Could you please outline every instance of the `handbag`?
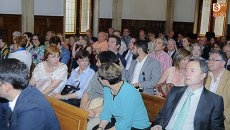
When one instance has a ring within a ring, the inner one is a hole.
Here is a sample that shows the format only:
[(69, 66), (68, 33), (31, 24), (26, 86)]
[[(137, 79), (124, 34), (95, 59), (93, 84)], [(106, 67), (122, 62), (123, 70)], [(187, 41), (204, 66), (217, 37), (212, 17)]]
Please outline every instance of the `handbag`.
[(80, 90), (79, 86), (80, 84), (80, 82), (78, 81), (77, 80), (74, 84), (77, 82), (79, 83), (78, 84), (74, 86), (75, 85), (65, 85), (65, 86), (61, 92), (61, 95), (64, 95), (73, 93)]

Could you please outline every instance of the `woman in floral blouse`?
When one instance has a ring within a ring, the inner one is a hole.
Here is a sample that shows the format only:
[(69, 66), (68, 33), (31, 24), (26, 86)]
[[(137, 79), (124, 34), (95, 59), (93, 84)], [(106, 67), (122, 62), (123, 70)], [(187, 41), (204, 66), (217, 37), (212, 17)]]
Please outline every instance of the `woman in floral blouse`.
[(32, 59), (33, 63), (35, 66), (39, 63), (43, 61), (44, 57), (45, 46), (44, 43), (44, 38), (39, 35), (33, 35), (32, 39), (33, 47), (29, 52), (32, 54)]

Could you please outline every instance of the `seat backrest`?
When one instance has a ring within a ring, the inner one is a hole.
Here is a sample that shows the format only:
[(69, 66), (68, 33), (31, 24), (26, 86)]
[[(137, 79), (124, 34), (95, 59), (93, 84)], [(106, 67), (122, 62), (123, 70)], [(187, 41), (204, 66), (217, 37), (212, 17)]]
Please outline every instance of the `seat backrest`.
[(152, 122), (153, 122), (155, 118), (162, 108), (165, 102), (165, 100), (166, 99), (155, 96), (144, 94), (142, 92), (142, 97), (146, 108), (148, 113), (149, 120)]
[(86, 130), (87, 121), (88, 113), (88, 112), (80, 108), (78, 108), (74, 106), (68, 104), (61, 101), (48, 96), (46, 96), (47, 99), (50, 103), (55, 112), (56, 115), (58, 119), (62, 130)]

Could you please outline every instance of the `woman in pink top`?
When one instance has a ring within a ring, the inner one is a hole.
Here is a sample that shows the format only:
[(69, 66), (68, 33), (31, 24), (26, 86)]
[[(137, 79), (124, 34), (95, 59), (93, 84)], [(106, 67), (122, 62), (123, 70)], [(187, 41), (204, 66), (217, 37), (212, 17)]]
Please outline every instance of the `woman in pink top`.
[(183, 86), (185, 85), (184, 78), (185, 68), (191, 56), (191, 53), (185, 49), (178, 49), (175, 54), (173, 58), (174, 66), (170, 67), (167, 69), (166, 70), (163, 74), (158, 82), (158, 84), (166, 82), (167, 83), (171, 83), (175, 85), (176, 86)]

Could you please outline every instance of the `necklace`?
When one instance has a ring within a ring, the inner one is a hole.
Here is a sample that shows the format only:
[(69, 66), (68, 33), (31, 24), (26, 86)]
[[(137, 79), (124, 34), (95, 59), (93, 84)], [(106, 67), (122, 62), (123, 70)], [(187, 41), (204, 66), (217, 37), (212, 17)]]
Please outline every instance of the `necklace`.
[(119, 87), (118, 91), (115, 93), (115, 91), (111, 89), (111, 93), (113, 97), (113, 101), (115, 98), (119, 93), (124, 83), (124, 81), (122, 81), (122, 83)]

